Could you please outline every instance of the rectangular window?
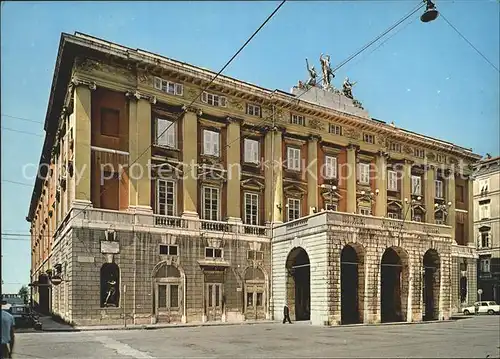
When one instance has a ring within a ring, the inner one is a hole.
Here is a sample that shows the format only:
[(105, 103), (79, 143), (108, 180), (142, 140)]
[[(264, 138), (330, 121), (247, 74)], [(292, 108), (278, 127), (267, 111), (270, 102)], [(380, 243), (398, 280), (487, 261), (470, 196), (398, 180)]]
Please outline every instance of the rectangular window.
[(489, 203), (487, 204), (481, 204), (479, 208), (480, 212), (480, 219), (486, 219), (490, 218), (490, 205)]
[(170, 245), (160, 244), (160, 255), (166, 255), (177, 256), (178, 254), (178, 246), (176, 245)]
[(253, 307), (253, 292), (247, 292), (247, 307)]
[(247, 104), (246, 113), (249, 115), (259, 117), (261, 116), (261, 107), (256, 105), (251, 104)]
[(256, 306), (259, 307), (263, 306), (263, 293), (259, 292), (257, 293), (256, 294)]
[(297, 219), (301, 217), (301, 203), (300, 199), (288, 198), (287, 201), (287, 207), (288, 221), (292, 221)]
[(490, 237), (489, 232), (482, 232), (481, 235), (481, 248), (489, 248), (490, 246)]
[(326, 179), (336, 178), (337, 176), (337, 158), (332, 156), (325, 156), (325, 172), (324, 174)]
[(301, 157), (301, 150), (297, 148), (292, 147), (288, 147), (287, 150), (287, 165), (288, 169), (293, 170), (300, 171), (301, 169), (300, 163)]
[(490, 271), (490, 258), (481, 258), (480, 261), (480, 271), (484, 273), (489, 273)]
[(421, 215), (417, 214), (416, 213), (413, 217), (413, 221), (418, 222), (422, 222), (422, 218)]
[(396, 212), (388, 212), (388, 218), (395, 219), (399, 219), (399, 214)]
[(436, 159), (437, 162), (441, 163), (445, 163), (446, 161), (446, 156), (441, 154), (437, 154)]
[(393, 191), (398, 191), (398, 175), (396, 171), (394, 171), (390, 170), (389, 172), (388, 170), (388, 190)]
[(181, 96), (183, 95), (183, 85), (178, 83), (175, 83), (170, 81), (164, 80), (158, 77), (154, 77), (154, 85), (155, 89), (162, 91), (169, 94)]
[(435, 221), (436, 224), (442, 225), (446, 224), (444, 222), (444, 219), (442, 218), (436, 218)]
[(489, 179), (479, 180), (479, 185), (481, 193), (489, 192), (488, 191), (489, 183)]
[(158, 179), (157, 182), (157, 189), (156, 193), (157, 201), (157, 206), (156, 208), (157, 214), (163, 215), (174, 216), (175, 214), (175, 202), (176, 204), (175, 195), (175, 182), (166, 180)]
[(217, 107), (226, 107), (227, 103), (227, 101), (226, 97), (213, 94), (207, 92), (203, 92), (202, 95), (202, 102), (206, 103), (209, 105)]
[(329, 124), (329, 133), (333, 133), (332, 134), (341, 136), (342, 134), (342, 127), (338, 125), (333, 124)]
[(167, 285), (159, 285), (158, 288), (158, 308), (166, 308), (167, 306)]
[(420, 176), (416, 176), (412, 175), (411, 178), (412, 194), (420, 196), (422, 194), (422, 190), (421, 183), (422, 181)]
[(245, 139), (244, 142), (244, 162), (249, 163), (253, 163), (258, 164), (259, 162), (259, 141), (251, 139)]
[(156, 144), (160, 146), (175, 148), (177, 147), (176, 138), (176, 128), (175, 123), (169, 120), (164, 119), (160, 118), (156, 118), (156, 132), (155, 136)]
[(290, 123), (293, 124), (302, 125), (300, 126), (305, 126), (305, 117), (300, 115), (295, 114), (291, 114)]
[(205, 257), (208, 258), (223, 258), (223, 252), (222, 248), (205, 247)]
[(219, 189), (214, 187), (203, 187), (203, 219), (216, 221), (219, 220)]
[(245, 224), (256, 225), (258, 225), (259, 221), (258, 219), (259, 205), (259, 198), (258, 194), (252, 193), (245, 193), (244, 201), (245, 215)]
[(101, 120), (100, 124), (101, 130), (101, 134), (107, 136), (115, 137), (119, 137), (119, 127), (120, 111), (118, 110), (106, 108), (101, 108)]
[(217, 156), (218, 158), (220, 151), (220, 136), (219, 132), (209, 130), (205, 130), (203, 131), (204, 137), (204, 150), (203, 154), (206, 155)]
[(358, 166), (358, 179), (361, 184), (369, 184), (370, 174), (370, 164), (366, 163), (359, 163)]
[(171, 308), (175, 308), (179, 307), (179, 287), (180, 286), (171, 284), (170, 287), (170, 306)]
[(415, 148), (414, 151), (414, 156), (420, 158), (425, 158), (425, 150), (419, 148)]
[(443, 195), (443, 181), (440, 180), (436, 180), (435, 183), (435, 197), (440, 199), (444, 198)]
[(363, 136), (364, 143), (365, 142), (373, 144), (375, 143), (375, 139), (374, 135), (365, 133)]
[(392, 142), (389, 145), (389, 150), (395, 152), (401, 152), (401, 145), (400, 143)]
[(362, 215), (368, 216), (371, 215), (371, 209), (366, 207), (360, 207), (359, 209), (359, 213)]

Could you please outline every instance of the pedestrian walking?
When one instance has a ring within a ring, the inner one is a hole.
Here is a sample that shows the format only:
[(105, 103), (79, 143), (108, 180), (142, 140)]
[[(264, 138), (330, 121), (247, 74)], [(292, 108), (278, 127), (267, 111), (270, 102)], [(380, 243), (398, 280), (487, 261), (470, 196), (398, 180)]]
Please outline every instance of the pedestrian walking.
[(284, 313), (283, 324), (285, 324), (288, 320), (288, 323), (292, 324), (289, 313), (289, 308), (287, 303), (285, 303), (284, 308)]
[(1, 312), (2, 317), (1, 330), (2, 328), (1, 338), (2, 354), (1, 358), (12, 358), (12, 353), (14, 346), (14, 341), (15, 337), (14, 332), (14, 326), (15, 324), (13, 316), (7, 311), (7, 303), (2, 297), (2, 314)]

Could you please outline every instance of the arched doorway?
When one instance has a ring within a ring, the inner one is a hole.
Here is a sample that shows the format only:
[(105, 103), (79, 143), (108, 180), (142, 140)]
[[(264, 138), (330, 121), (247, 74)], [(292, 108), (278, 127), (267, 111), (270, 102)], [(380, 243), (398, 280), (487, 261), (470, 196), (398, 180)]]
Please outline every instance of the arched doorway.
[(182, 321), (183, 314), (184, 294), (183, 276), (177, 267), (164, 263), (160, 263), (153, 272), (153, 283), (154, 299), (153, 304), (154, 314), (157, 322), (178, 323)]
[(406, 315), (408, 292), (408, 269), (407, 254), (401, 248), (395, 247), (391, 247), (386, 249), (382, 257), (381, 264), (381, 322), (397, 322), (406, 320)]
[(266, 319), (266, 291), (265, 276), (262, 270), (257, 267), (249, 267), (245, 272), (245, 285), (244, 300), (245, 318), (251, 320), (262, 319)]
[(424, 255), (423, 260), (423, 297), (424, 309), (423, 320), (437, 320), (439, 317), (439, 303), (440, 281), (440, 276), (439, 272), (440, 266), (440, 259), (437, 251), (433, 249), (429, 249)]
[(288, 273), (287, 278), (286, 298), (290, 311), (290, 316), (297, 321), (304, 320), (310, 320), (310, 261), (307, 253), (302, 247), (295, 247), (289, 254), (286, 263), (286, 268)]
[(364, 292), (364, 252), (361, 246), (354, 244), (348, 244), (341, 250), (341, 323), (346, 324), (363, 323)]

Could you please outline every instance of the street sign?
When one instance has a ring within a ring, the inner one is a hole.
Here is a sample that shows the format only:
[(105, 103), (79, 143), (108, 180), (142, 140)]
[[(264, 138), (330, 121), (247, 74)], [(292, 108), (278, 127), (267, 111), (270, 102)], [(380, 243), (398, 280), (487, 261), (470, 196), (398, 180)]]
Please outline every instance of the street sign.
[(51, 282), (52, 284), (57, 286), (58, 285), (62, 282), (62, 278), (60, 276), (54, 275), (56, 276), (51, 277)]
[(483, 293), (483, 290), (482, 289), (478, 289), (477, 293), (480, 295), (484, 294)]

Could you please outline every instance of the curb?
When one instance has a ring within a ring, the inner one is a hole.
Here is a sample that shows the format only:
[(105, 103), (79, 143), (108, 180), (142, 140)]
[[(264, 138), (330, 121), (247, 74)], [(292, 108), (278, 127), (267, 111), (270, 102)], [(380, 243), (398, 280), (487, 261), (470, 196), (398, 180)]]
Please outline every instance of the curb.
[(114, 326), (104, 327), (106, 326), (97, 326), (94, 328), (91, 326), (82, 327), (64, 328), (44, 328), (40, 331), (45, 332), (75, 332), (98, 331), (128, 330), (149, 330), (182, 328), (195, 327), (208, 327), (221, 326), (252, 325), (269, 324), (278, 323), (281, 321), (263, 321), (261, 322), (233, 322), (203, 323), (195, 323), (175, 324), (153, 325), (132, 325), (127, 327), (123, 326), (118, 327)]

